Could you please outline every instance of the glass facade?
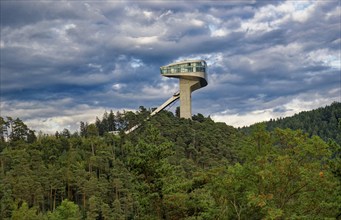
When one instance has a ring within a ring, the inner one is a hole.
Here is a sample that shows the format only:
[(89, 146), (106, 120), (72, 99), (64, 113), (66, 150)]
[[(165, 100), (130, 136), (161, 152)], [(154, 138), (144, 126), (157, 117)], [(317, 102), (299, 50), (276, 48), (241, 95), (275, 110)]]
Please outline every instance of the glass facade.
[(206, 68), (206, 63), (203, 61), (199, 62), (190, 62), (186, 63), (176, 64), (169, 66), (162, 67), (160, 68), (161, 74), (170, 74), (183, 73), (200, 72), (204, 72), (205, 74)]

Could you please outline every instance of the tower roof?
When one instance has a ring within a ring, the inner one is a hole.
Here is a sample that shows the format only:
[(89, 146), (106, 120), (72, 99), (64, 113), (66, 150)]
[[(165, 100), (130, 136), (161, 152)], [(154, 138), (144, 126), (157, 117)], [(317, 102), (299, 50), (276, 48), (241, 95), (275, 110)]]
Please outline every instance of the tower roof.
[(205, 87), (207, 84), (207, 74), (206, 76), (207, 69), (207, 65), (205, 61), (206, 60), (184, 60), (176, 62), (160, 67), (160, 71), (163, 76), (176, 78), (199, 79), (201, 87)]

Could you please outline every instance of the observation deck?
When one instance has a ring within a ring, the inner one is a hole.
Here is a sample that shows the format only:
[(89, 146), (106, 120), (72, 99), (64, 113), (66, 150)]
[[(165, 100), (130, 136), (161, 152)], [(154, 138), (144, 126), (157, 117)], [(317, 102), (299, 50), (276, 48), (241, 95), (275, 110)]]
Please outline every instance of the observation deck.
[(190, 119), (192, 118), (191, 101), (191, 93), (194, 91), (207, 85), (207, 63), (203, 60), (183, 60), (183, 61), (172, 63), (168, 65), (160, 67), (160, 71), (162, 76), (168, 77), (179, 78), (180, 100), (180, 117)]
[(207, 69), (207, 65), (205, 61), (203, 60), (186, 60), (174, 63), (164, 66), (160, 67), (161, 76), (162, 75), (168, 77), (180, 78), (189, 79), (199, 79), (200, 83), (200, 88), (206, 86), (207, 84), (207, 75), (206, 73)]

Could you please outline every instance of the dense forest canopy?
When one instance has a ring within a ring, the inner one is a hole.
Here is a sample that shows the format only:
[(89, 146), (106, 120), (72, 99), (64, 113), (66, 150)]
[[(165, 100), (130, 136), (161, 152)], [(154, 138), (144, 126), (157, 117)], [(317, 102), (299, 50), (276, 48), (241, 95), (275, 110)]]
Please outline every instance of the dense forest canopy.
[[(79, 132), (72, 133), (68, 130), (58, 131), (55, 135), (37, 134), (18, 118), (0, 118), (1, 127), (7, 128), (1, 131), (0, 150), (0, 219), (189, 219), (336, 219), (341, 217), (341, 205), (340, 183), (341, 179), (340, 126), (341, 110), (340, 103), (333, 103), (331, 106), (299, 114), (291, 118), (256, 124), (248, 128), (236, 129), (223, 123), (217, 123), (200, 114), (193, 116), (193, 120), (180, 119), (170, 112), (164, 111), (147, 121), (150, 111), (143, 107), (136, 112), (105, 112), (101, 119), (97, 117), (95, 123), (81, 122)], [(127, 135), (123, 131), (137, 124), (142, 124), (137, 130)]]
[[(327, 141), (330, 139), (336, 141), (341, 146), (341, 134), (340, 130), (341, 126), (341, 103), (335, 102), (328, 106), (319, 108), (314, 110), (302, 112), (298, 113), (291, 117), (282, 118), (276, 119), (272, 119), (267, 122), (265, 122), (267, 130), (272, 131), (277, 128), (289, 128), (295, 130), (302, 130), (310, 136), (316, 135)], [(241, 128), (245, 131), (249, 133), (254, 125), (253, 126)]]

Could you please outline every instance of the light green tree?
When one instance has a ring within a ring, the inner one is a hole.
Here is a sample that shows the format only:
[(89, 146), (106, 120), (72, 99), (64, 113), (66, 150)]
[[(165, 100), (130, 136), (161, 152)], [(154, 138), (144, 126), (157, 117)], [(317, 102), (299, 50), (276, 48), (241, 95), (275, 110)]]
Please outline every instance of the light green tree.
[(13, 210), (11, 219), (14, 220), (42, 220), (44, 219), (44, 215), (43, 217), (42, 213), (38, 213), (38, 209), (35, 207), (33, 207), (29, 208), (27, 203), (25, 202), (23, 202), (19, 208)]
[(57, 209), (53, 212), (48, 214), (48, 219), (51, 220), (62, 220), (60, 219), (67, 220), (77, 220), (81, 219), (81, 214), (78, 205), (66, 199), (62, 201), (61, 205), (57, 207)]

